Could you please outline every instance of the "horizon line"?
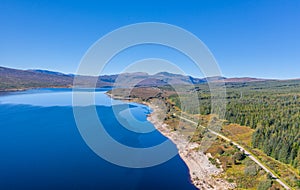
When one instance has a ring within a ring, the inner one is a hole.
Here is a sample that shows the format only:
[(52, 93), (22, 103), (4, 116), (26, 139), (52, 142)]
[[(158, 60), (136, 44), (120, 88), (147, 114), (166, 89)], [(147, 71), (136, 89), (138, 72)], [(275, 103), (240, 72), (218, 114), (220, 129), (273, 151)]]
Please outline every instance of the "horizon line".
[[(129, 74), (138, 73), (144, 73), (151, 76), (151, 75), (155, 75), (163, 72), (185, 76), (189, 76), (191, 77), (200, 79), (205, 78), (220, 77), (224, 77), (225, 79), (240, 78), (250, 78), (254, 79), (271, 80), (278, 80), (282, 81), (289, 80), (300, 80), (300, 76), (299, 78), (281, 78), (267, 77), (263, 77), (246, 75), (226, 76), (227, 75), (215, 76), (195, 76), (190, 74), (174, 73), (167, 71), (162, 71), (155, 73), (150, 73), (143, 71), (137, 71), (135, 72), (114, 73), (105, 73), (98, 75), (83, 75), (86, 76), (97, 77), (101, 76), (110, 75)], [(76, 75), (76, 73), (69, 72), (65, 72), (60, 70), (55, 70), (43, 68), (18, 68), (16, 67), (14, 68), (0, 65), (0, 67), (10, 69), (25, 71), (36, 70), (44, 71), (55, 72), (60, 73), (66, 75)]]

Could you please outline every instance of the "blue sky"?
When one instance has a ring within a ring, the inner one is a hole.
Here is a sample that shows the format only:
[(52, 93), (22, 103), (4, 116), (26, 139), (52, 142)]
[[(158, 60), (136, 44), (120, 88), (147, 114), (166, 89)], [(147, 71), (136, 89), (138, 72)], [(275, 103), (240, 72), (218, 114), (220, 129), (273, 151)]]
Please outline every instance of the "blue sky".
[[(9, 67), (26, 69), (33, 68), (39, 68), (71, 73), (75, 72), (82, 57), (91, 45), (102, 36), (113, 30), (126, 25), (141, 22), (163, 22), (179, 26), (191, 32), (204, 42), (214, 55), (224, 76), (231, 77), (239, 77), (243, 76), (273, 78), (300, 78), (300, 0), (262, 0), (258, 1), (252, 0), (219, 0), (171, 1), (167, 0), (137, 1), (100, 1), (84, 0), (80, 1), (72, 0), (67, 1), (43, 0), (32, 1), (0, 0), (0, 65)], [(134, 53), (129, 53), (119, 57), (118, 62), (129, 62), (135, 56), (142, 58), (154, 57), (167, 59), (172, 58), (178, 58), (178, 67), (185, 67), (186, 73), (196, 76), (200, 75), (194, 71), (193, 67), (186, 67), (188, 60), (181, 59), (175, 52), (159, 51), (154, 46), (149, 51), (149, 47), (142, 47)], [(109, 73), (117, 73), (120, 69), (114, 64), (105, 71)]]

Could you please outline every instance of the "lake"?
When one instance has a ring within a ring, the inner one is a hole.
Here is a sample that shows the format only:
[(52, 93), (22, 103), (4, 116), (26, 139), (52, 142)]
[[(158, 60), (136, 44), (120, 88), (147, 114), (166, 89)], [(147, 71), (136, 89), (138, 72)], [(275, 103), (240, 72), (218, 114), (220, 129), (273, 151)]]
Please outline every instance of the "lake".
[[(128, 168), (115, 165), (103, 159), (93, 152), (86, 144), (82, 138), (76, 126), (73, 114), (72, 105), (72, 93), (71, 89), (38, 89), (12, 93), (0, 96), (0, 189), (144, 189), (196, 189), (191, 183), (187, 166), (178, 155), (166, 162), (160, 165), (152, 167), (139, 169)], [(138, 147), (148, 147), (162, 142), (167, 139), (155, 130), (149, 133), (139, 134), (133, 132), (125, 129), (120, 123), (113, 113), (112, 105), (116, 105), (120, 107), (118, 114), (130, 125), (135, 123), (125, 119), (128, 112), (128, 105), (132, 115), (150, 127), (154, 126), (146, 120), (146, 116), (150, 111), (148, 107), (144, 105), (113, 100), (103, 93), (108, 89), (97, 89), (95, 102), (97, 111), (105, 128), (112, 137), (118, 141), (129, 146)]]

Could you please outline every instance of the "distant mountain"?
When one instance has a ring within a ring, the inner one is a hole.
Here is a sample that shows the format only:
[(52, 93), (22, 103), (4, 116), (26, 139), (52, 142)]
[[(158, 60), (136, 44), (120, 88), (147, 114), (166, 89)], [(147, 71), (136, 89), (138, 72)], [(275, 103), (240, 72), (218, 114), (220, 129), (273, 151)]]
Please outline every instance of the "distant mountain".
[(228, 83), (231, 82), (237, 82), (235, 83), (242, 82), (251, 82), (266, 81), (270, 79), (251, 78), (249, 77), (242, 77), (240, 78), (228, 78), (224, 79), (224, 82)]
[(220, 76), (212, 76), (214, 77), (209, 77), (205, 78), (206, 82), (215, 82), (217, 81), (222, 82), (226, 82), (224, 80), (227, 78)]
[[(248, 78), (250, 77), (238, 78), (227, 78), (220, 76), (211, 77), (203, 78), (196, 78), (191, 76), (187, 76), (179, 74), (175, 74), (166, 72), (162, 72), (152, 75), (146, 73), (140, 72), (134, 73), (126, 73), (110, 75), (104, 75), (99, 77), (87, 76), (77, 76), (79, 80), (79, 86), (86, 87), (92, 87), (92, 83), (96, 80), (97, 82), (96, 87), (134, 87), (154, 86), (175, 85), (179, 85), (200, 84), (210, 82), (240, 83), (253, 82), (265, 81), (268, 79)], [(0, 67), (0, 91), (4, 91), (21, 90), (30, 88), (53, 87), (69, 87), (73, 86), (73, 80), (75, 75), (45, 70), (21, 70), (8, 68), (4, 67)]]
[[(4, 67), (0, 67), (0, 91), (15, 91), (28, 89), (33, 88), (57, 87), (72, 87), (73, 85), (74, 75), (71, 74), (67, 74), (45, 70), (21, 70), (8, 68)], [(93, 81), (97, 80), (97, 87), (112, 87), (114, 82), (118, 75), (109, 75), (111, 76), (106, 75), (106, 76), (97, 77), (87, 76), (78, 76), (79, 80), (79, 85), (83, 87), (90, 87)]]
[(25, 89), (31, 88), (50, 87), (67, 87), (72, 85), (73, 77), (65, 75), (57, 75), (46, 73), (38, 72), (30, 70), (20, 70), (2, 67), (0, 67), (0, 91), (22, 90)]
[[(146, 73), (127, 73), (119, 74), (115, 81), (115, 86), (161, 86), (165, 85), (184, 84), (188, 85), (189, 84), (196, 84), (205, 83), (206, 81), (207, 80), (203, 79), (194, 78), (190, 76), (186, 76), (178, 74), (174, 74), (166, 72), (162, 72), (152, 75), (150, 75)], [(101, 76), (100, 79), (102, 78)]]
[(34, 70), (30, 69), (32, 70), (26, 70), (28, 71), (38, 73), (47, 74), (51, 75), (64, 76), (75, 76), (71, 74), (72, 75), (68, 75), (63, 73), (57, 72), (46, 70), (39, 70), (41, 69)]

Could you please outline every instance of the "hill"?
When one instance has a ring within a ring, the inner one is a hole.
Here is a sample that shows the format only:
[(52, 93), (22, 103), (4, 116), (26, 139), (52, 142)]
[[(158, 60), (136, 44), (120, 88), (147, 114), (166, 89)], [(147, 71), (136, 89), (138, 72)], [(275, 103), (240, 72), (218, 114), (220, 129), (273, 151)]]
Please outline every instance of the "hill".
[(58, 74), (48, 73), (31, 70), (20, 70), (2, 67), (0, 67), (0, 91), (25, 90), (24, 89), (32, 88), (45, 87), (67, 87), (71, 85), (73, 80), (73, 77), (66, 75), (62, 74)]
[[(235, 83), (239, 83), (258, 82), (267, 81), (267, 79), (261, 79), (245, 77), (243, 78), (227, 78), (220, 76), (211, 77), (203, 78), (197, 78), (190, 76), (165, 72), (161, 72), (153, 75), (141, 72), (137, 72), (135, 73), (126, 73), (110, 75), (106, 75), (100, 76), (95, 79), (95, 77), (89, 76), (78, 76), (79, 80), (79, 85), (83, 87), (92, 87), (92, 81), (97, 80), (97, 87), (155, 87), (169, 85), (190, 85), (203, 84), (208, 82), (224, 82), (230, 84)], [(3, 67), (0, 67), (0, 91), (10, 91), (23, 90), (31, 88), (56, 87), (72, 87), (75, 75), (71, 74), (67, 74), (45, 70), (21, 70)]]

